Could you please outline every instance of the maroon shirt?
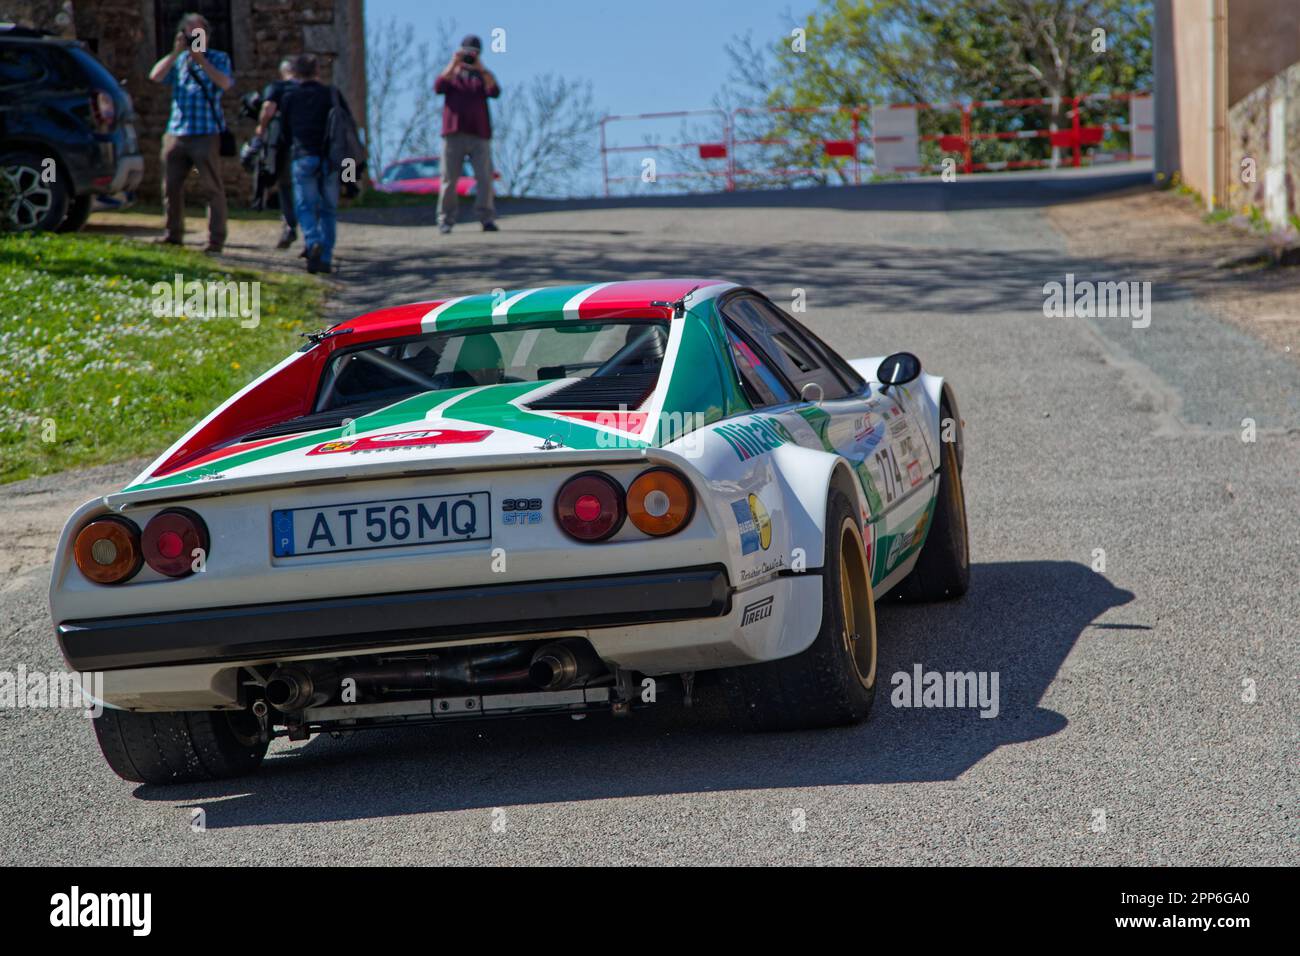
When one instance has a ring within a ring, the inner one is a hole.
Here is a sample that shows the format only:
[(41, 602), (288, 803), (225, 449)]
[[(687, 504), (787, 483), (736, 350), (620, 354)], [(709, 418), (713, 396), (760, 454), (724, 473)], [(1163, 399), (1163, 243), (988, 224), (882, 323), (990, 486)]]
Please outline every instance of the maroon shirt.
[(491, 138), (491, 126), (487, 100), (500, 94), (499, 85), (489, 92), (481, 73), (467, 71), (462, 69), (448, 77), (440, 76), (435, 80), (434, 93), (445, 95), (442, 134), (464, 133), (486, 138)]

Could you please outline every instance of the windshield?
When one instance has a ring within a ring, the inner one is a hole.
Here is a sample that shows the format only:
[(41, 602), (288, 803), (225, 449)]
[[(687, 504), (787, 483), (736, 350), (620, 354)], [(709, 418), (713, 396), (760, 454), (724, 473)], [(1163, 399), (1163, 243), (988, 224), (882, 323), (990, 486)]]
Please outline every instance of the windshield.
[(459, 330), (432, 333), (416, 338), (347, 350), (333, 357), (325, 371), (315, 410), (319, 412), (351, 406), (393, 402), (427, 391), (508, 383), (598, 379), (610, 385), (634, 385), (632, 392), (617, 387), (597, 390), (597, 394), (617, 397), (648, 394), (657, 380), (668, 338), (668, 325), (665, 321), (621, 320)]

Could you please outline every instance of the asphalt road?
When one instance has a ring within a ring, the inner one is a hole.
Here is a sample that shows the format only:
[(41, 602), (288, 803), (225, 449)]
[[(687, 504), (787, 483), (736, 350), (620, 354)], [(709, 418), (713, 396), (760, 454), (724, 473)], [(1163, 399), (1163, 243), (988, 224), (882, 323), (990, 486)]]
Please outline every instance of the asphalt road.
[[(1093, 174), (680, 200), (516, 206), (495, 236), (468, 225), (439, 237), (425, 209), (353, 214), (341, 229), (342, 312), (443, 293), (656, 275), (710, 274), (747, 282), (784, 302), (805, 289), (808, 323), (848, 356), (911, 350), (956, 386), (967, 428), (966, 481), (973, 567), (971, 592), (957, 603), (880, 609), (882, 686), (871, 721), (854, 729), (758, 736), (731, 729), (716, 699), (614, 719), (512, 721), (277, 744), (257, 777), (172, 789), (126, 784), (106, 770), (85, 720), (67, 712), (0, 710), (0, 863), (986, 863), (1297, 864), (1297, 640), (1300, 617), (1300, 366), (1211, 317), (1186, 289), (1156, 285), (1151, 327), (1136, 330), (1127, 319), (1044, 318), (1042, 285), (1066, 276), (1142, 282), (1125, 261), (1074, 261), (1042, 206), (1134, 185), (1135, 176)], [(59, 667), (45, 602), (49, 524), (95, 490), (119, 484), (131, 469), (119, 467), (7, 486), (2, 549), (18, 555), (4, 583), (0, 671)], [(968, 710), (892, 708), (887, 692), (892, 673), (924, 669), (998, 671), (1002, 706), (995, 720)], [(1240, 421), (1256, 419), (1257, 441), (1242, 442)], [(191, 830), (193, 808), (205, 811), (206, 831)], [(1105, 549), (1105, 573), (1092, 570), (1095, 549)]]

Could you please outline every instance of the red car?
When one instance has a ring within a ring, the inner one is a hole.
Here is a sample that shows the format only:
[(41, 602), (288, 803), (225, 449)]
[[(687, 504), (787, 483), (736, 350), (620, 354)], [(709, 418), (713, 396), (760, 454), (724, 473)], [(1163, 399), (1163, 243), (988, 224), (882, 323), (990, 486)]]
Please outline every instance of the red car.
[[(425, 156), (400, 159), (385, 166), (374, 186), (378, 191), (392, 193), (437, 194), (441, 191), (440, 156)], [(470, 163), (467, 157), (462, 168), (461, 176), (457, 183), (457, 195), (470, 197), (475, 191), (475, 181)], [(500, 179), (500, 174), (494, 172), (494, 179)]]

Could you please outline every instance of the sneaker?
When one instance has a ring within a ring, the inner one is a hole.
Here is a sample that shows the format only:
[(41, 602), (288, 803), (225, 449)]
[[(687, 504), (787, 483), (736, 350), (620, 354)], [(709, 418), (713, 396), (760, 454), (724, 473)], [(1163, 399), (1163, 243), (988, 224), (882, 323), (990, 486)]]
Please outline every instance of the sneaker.
[(166, 235), (152, 239), (152, 244), (161, 245), (174, 245), (179, 246), (183, 245), (182, 240), (172, 238)]
[(495, 223), (490, 221), (482, 223), (482, 231), (487, 232), (499, 232), (499, 227)]
[(439, 225), (439, 232), (442, 234), (449, 234), (452, 232), (453, 224), (444, 222)]
[(223, 250), (223, 246), (209, 243), (203, 250), (203, 254), (211, 256), (220, 255)]
[(285, 226), (282, 231), (279, 241), (277, 242), (276, 249), (281, 250), (288, 249), (297, 238), (297, 230), (291, 227)]
[(328, 271), (328, 267), (324, 265), (321, 259), (323, 252), (322, 247), (318, 244), (314, 244), (307, 249), (307, 271), (314, 274), (324, 271)]

